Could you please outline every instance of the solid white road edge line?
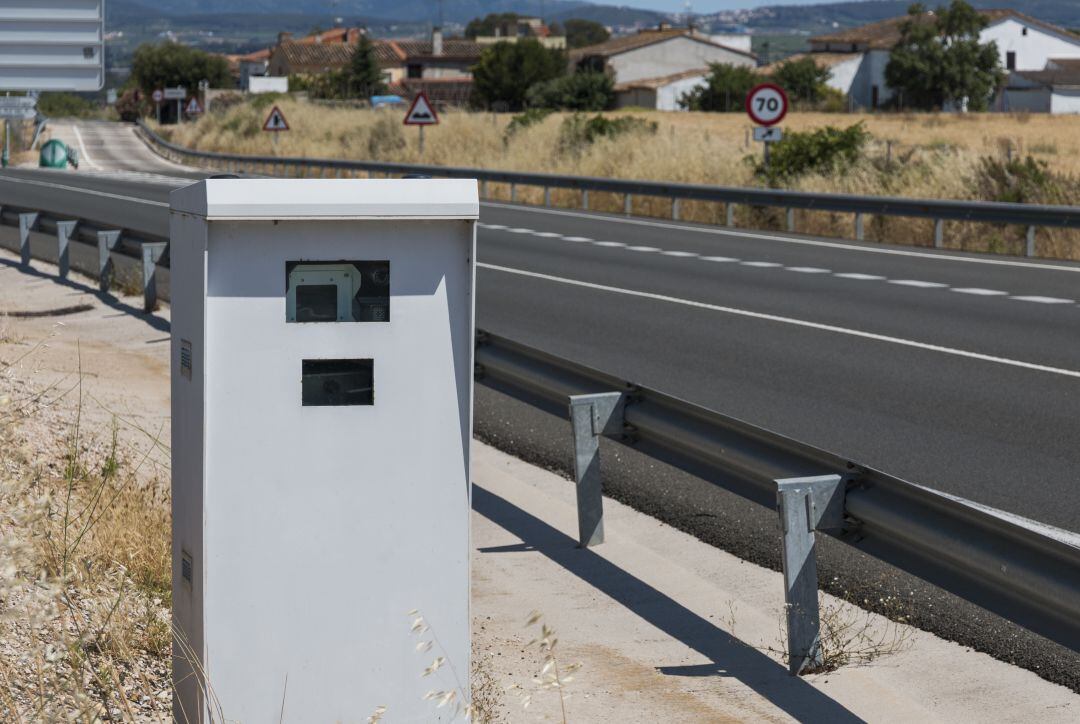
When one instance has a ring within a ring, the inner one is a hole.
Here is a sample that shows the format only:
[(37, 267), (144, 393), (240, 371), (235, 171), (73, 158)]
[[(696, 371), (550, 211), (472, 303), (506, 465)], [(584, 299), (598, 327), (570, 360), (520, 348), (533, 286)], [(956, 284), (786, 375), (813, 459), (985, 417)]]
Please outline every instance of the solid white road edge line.
[(82, 155), (82, 159), (86, 161), (93, 169), (100, 169), (100, 167), (88, 154), (81, 134), (77, 125), (73, 124), (71, 127), (76, 137)]
[(621, 223), (725, 236), (738, 236), (803, 245), (833, 248), (852, 251), (916, 257), (940, 260), (1022, 267), (1037, 269), (1080, 273), (1080, 266), (1067, 266), (1008, 260), (969, 257), (885, 248), (876, 248), (836, 242), (788, 237), (766, 234), (750, 230), (700, 227), (612, 216), (607, 216), (564, 210), (540, 208), (486, 201), (482, 201), (480, 205), (517, 211), (584, 218), (596, 221)]
[(712, 311), (775, 322), (884, 342), (945, 354), (1080, 379), (1080, 371), (1071, 370), (1006, 358), (852, 329), (776, 315), (745, 310), (659, 294), (626, 289), (478, 262), (476, 267), (527, 277), (606, 292), (665, 302)]
[(4, 176), (0, 178), (0, 183), (17, 183), (75, 192), (105, 198), (109, 198), (128, 202), (169, 208), (170, 204), (166, 202), (153, 201), (153, 200), (93, 190), (87, 187), (78, 187), (39, 181), (18, 177)]

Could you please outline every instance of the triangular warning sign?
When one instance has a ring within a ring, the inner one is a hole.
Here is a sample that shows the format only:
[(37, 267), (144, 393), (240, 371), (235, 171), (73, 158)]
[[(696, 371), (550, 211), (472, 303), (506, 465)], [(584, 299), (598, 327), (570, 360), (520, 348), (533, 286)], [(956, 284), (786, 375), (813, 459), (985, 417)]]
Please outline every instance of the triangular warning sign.
[(195, 115), (202, 114), (203, 110), (197, 98), (192, 97), (189, 101), (185, 108), (185, 113), (190, 116)]
[(274, 106), (263, 125), (263, 131), (268, 131), (272, 132), (285, 131), (289, 130), (289, 126), (283, 114), (277, 106)]
[(435, 125), (439, 123), (438, 117), (433, 107), (424, 92), (420, 92), (415, 98), (406, 115), (404, 122), (405, 125)]

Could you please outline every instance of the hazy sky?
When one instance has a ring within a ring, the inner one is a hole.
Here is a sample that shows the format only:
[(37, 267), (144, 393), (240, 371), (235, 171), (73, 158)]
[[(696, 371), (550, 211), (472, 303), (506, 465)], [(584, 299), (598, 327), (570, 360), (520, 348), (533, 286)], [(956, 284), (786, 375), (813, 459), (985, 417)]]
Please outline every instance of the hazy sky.
[[(693, 13), (709, 13), (729, 9), (737, 9), (769, 5), (802, 5), (819, 4), (831, 0), (692, 0)], [(590, 0), (595, 3), (622, 6), (627, 6), (673, 12), (681, 12), (685, 6), (685, 0)]]

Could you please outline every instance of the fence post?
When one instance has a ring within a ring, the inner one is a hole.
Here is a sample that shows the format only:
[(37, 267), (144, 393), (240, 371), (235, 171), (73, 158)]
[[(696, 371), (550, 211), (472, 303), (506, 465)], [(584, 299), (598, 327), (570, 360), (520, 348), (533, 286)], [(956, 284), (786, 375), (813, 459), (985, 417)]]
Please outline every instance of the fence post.
[(632, 216), (632, 207), (633, 199), (632, 194), (626, 193), (624, 196), (624, 216)]
[(156, 274), (157, 263), (163, 255), (167, 246), (167, 242), (155, 242), (153, 243), (144, 243), (141, 248), (143, 277), (144, 312), (149, 313), (153, 311), (157, 301)]
[(1025, 251), (1027, 257), (1035, 257), (1036, 226), (1028, 226), (1026, 233), (1026, 246)]
[(788, 232), (795, 232), (795, 216), (794, 209), (790, 207), (786, 209), (786, 228)]
[(864, 240), (864, 215), (860, 212), (855, 213), (855, 239), (859, 241)]
[(78, 220), (64, 220), (56, 222), (56, 226), (58, 249), (58, 277), (65, 280), (68, 276), (70, 268), (69, 251), (69, 242), (78, 224)]
[(31, 253), (29, 241), (29, 234), (36, 226), (40, 216), (39, 212), (27, 212), (19, 214), (19, 228), (20, 250), (21, 262), (23, 266), (29, 266), (31, 259)]
[(789, 674), (794, 675), (821, 665), (819, 601), (814, 530), (843, 528), (845, 493), (842, 479), (838, 474), (813, 477), (777, 479), (777, 502), (782, 534), (782, 557), (788, 642)]
[(944, 219), (935, 219), (934, 224), (934, 248), (943, 248), (943, 231)]
[(544, 207), (551, 207), (551, 191), (550, 187), (544, 186)]
[(680, 198), (673, 198), (672, 201), (671, 214), (672, 220), (677, 221), (680, 219)]
[(726, 227), (735, 228), (735, 211), (734, 204), (730, 202), (725, 203)]
[(582, 209), (588, 211), (589, 209), (589, 189), (583, 189), (582, 194)]
[(604, 542), (602, 490), (599, 450), (599, 437), (604, 434), (613, 435), (623, 431), (624, 395), (618, 392), (569, 396), (569, 407), (574, 443), (574, 461), (579, 529), (579, 547), (585, 548)]
[(114, 269), (111, 257), (111, 251), (116, 247), (121, 234), (121, 230), (103, 230), (97, 232), (99, 265), (99, 290), (106, 293), (110, 288)]

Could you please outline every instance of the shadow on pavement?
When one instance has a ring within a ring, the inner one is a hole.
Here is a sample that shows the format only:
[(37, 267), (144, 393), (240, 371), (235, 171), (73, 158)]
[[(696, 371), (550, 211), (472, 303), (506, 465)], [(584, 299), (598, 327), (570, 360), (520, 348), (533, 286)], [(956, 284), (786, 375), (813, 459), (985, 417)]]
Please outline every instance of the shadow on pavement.
[(473, 508), (477, 512), (522, 540), (523, 544), (490, 548), (482, 551), (491, 553), (527, 550), (535, 550), (587, 583), (620, 603), (652, 625), (708, 658), (713, 663), (698, 666), (661, 668), (662, 673), (696, 676), (726, 676), (736, 679), (795, 719), (800, 721), (859, 722), (863, 720), (801, 678), (789, 676), (786, 668), (764, 654), (738, 640), (663, 593), (611, 563), (589, 549), (578, 549), (575, 540), (497, 495), (473, 483)]

